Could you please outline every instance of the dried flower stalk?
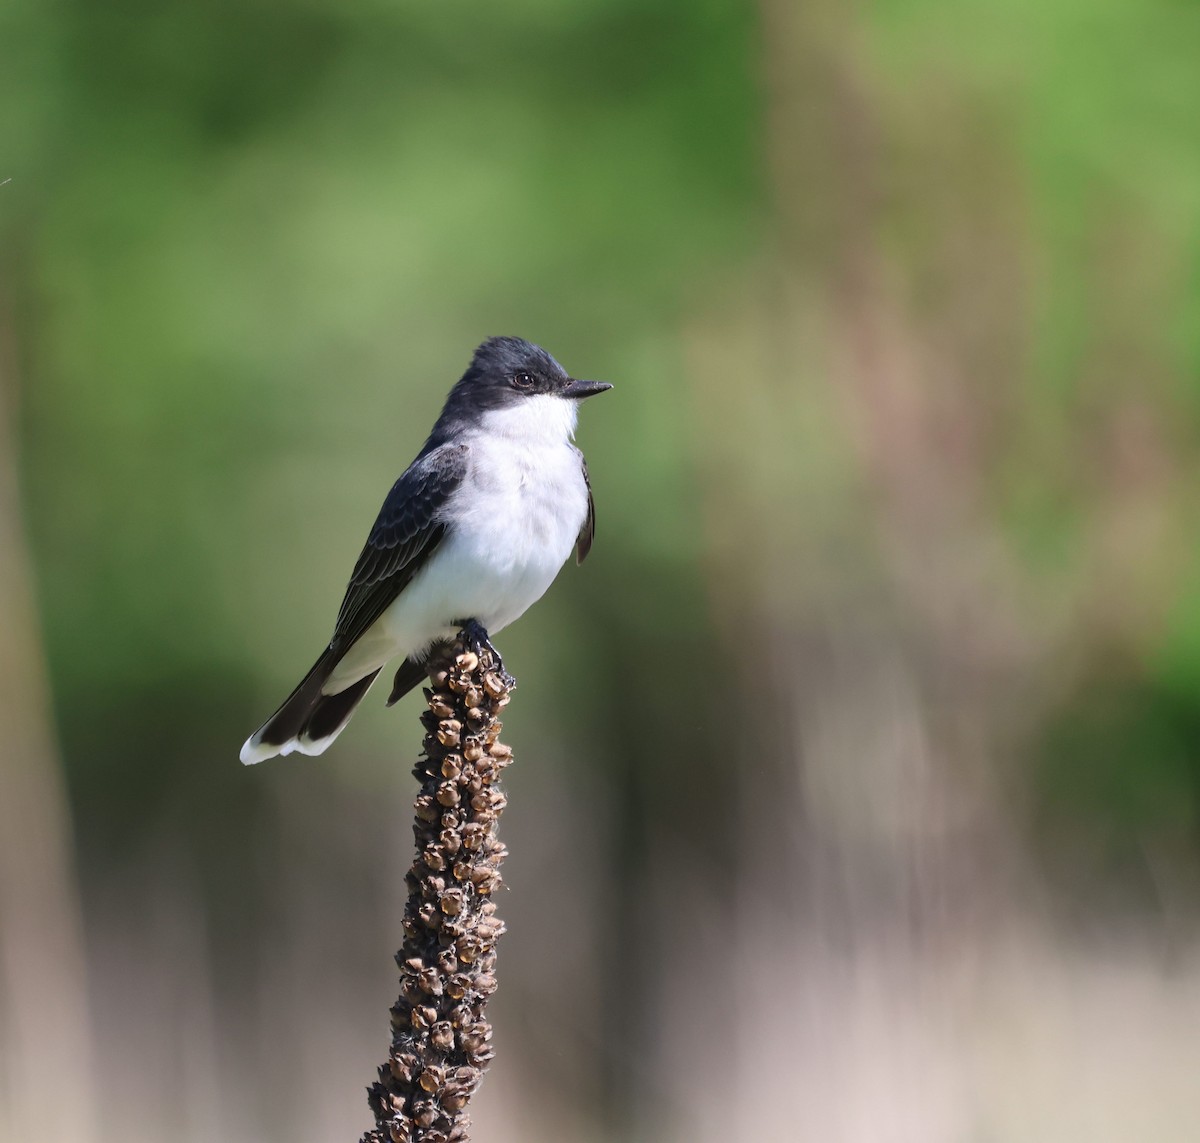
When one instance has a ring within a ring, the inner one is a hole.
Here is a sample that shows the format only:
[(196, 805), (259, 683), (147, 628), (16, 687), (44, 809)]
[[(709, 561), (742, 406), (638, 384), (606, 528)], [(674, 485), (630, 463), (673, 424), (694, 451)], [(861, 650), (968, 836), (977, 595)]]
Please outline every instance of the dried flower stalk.
[(470, 1121), (465, 1109), (492, 1056), (492, 1030), (484, 1015), (487, 1000), (496, 987), (496, 942), (504, 930), (491, 897), (501, 884), (500, 865), (507, 851), (497, 838), (497, 821), (507, 801), (497, 779), (511, 760), (511, 750), (499, 742), (499, 711), (508, 703), (511, 684), (489, 649), (469, 650), (462, 637), (430, 658), (423, 758), (413, 769), (422, 786), (415, 803), (416, 858), (406, 879), (409, 891), (403, 922), (404, 940), (396, 959), (401, 972), (400, 996), (391, 1010), (392, 1038), (390, 1053), (367, 1097), (377, 1123), (361, 1143), (459, 1143), (467, 1140)]

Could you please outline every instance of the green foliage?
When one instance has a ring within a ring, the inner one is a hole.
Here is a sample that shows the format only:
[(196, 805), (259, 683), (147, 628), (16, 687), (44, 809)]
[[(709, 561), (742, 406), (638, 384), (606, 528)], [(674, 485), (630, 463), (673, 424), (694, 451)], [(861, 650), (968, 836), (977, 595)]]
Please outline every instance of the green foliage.
[[(596, 557), (510, 635), (518, 668), (570, 630), (593, 645), (594, 684), (629, 667), (631, 648), (665, 634), (700, 660), (727, 657), (709, 615), (733, 613), (748, 583), (716, 582), (706, 561), (706, 487), (725, 481), (693, 407), (704, 399), (686, 332), (725, 304), (772, 311), (775, 281), (754, 276), (776, 253), (772, 229), (782, 193), (838, 200), (837, 163), (812, 155), (805, 187), (771, 186), (772, 88), (760, 78), (758, 13), (743, 5), (611, 2), (430, 5), (363, 0), (167, 5), (17, 2), (3, 14), (0, 121), (6, 187), (0, 188), (0, 241), (18, 339), (25, 495), (64, 740), (77, 789), (121, 801), (145, 784), (145, 751), (167, 768), (223, 757), (322, 644), (348, 567), (384, 489), (418, 448), (445, 389), (482, 335), (515, 331), (545, 342), (573, 369), (618, 382), (612, 400), (583, 418), (601, 513)], [(855, 77), (872, 129), (878, 200), (871, 226), (899, 306), (922, 337), (970, 342), (960, 383), (986, 427), (978, 465), (985, 518), (1016, 562), (1033, 619), (1087, 604), (1104, 564), (1155, 570), (1097, 604), (1136, 663), (1168, 664), (1176, 705), (1160, 705), (1154, 666), (1116, 684), (1120, 727), (1095, 730), (1086, 693), (1053, 716), (1049, 771), (1030, 761), (1034, 784), (1057, 809), (1148, 830), (1182, 812), (1193, 780), (1185, 723), (1200, 684), (1197, 554), (1177, 537), (1195, 533), (1195, 414), (1200, 401), (1200, 135), (1200, 13), (1191, 4), (879, 0), (810, 51)], [(1127, 485), (1116, 440), (1130, 411), (1151, 424), (1142, 459), (1165, 472), (1144, 486), (1135, 511), (1166, 505), (1157, 548), (1107, 548), (1103, 521)], [(780, 489), (800, 478), (820, 518), (813, 548), (871, 529), (861, 497), (807, 485), (856, 462), (770, 453)], [(727, 377), (763, 410), (781, 411), (769, 378), (749, 362)], [(758, 487), (756, 509), (787, 533), (795, 502)], [(609, 732), (652, 743), (656, 715), (649, 705)], [(822, 424), (815, 450), (847, 450)], [(845, 541), (858, 579), (862, 536)], [(817, 345), (799, 370), (820, 373)]]

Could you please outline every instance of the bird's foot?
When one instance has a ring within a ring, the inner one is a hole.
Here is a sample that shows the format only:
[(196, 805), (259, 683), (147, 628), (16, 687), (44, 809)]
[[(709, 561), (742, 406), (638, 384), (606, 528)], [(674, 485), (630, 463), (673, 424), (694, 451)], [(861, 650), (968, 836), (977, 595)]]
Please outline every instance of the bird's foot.
[(502, 657), (491, 641), (486, 628), (474, 618), (455, 622), (461, 631), (466, 648), (482, 658), (484, 651), (494, 660), (495, 669), (500, 676), (506, 688), (510, 690), (515, 688), (517, 680), (505, 670)]

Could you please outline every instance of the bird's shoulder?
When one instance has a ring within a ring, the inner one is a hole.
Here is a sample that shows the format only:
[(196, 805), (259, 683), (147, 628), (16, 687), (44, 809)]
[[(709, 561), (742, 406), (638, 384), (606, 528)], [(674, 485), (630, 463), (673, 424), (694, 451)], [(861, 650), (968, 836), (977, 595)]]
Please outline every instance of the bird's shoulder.
[(468, 469), (470, 449), (469, 443), (445, 443), (421, 454), (395, 482), (384, 501), (369, 535), (368, 544), (378, 547), (392, 547), (405, 542), (429, 526), (439, 509), (462, 482)]

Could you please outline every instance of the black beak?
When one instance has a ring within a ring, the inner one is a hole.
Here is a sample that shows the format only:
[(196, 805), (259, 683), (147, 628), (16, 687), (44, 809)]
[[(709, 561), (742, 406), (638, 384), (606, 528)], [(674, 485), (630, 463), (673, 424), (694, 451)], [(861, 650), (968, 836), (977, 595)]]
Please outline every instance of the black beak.
[(560, 392), (562, 396), (571, 399), (582, 399), (610, 389), (613, 387), (610, 383), (597, 381), (572, 379), (568, 380), (566, 384)]

